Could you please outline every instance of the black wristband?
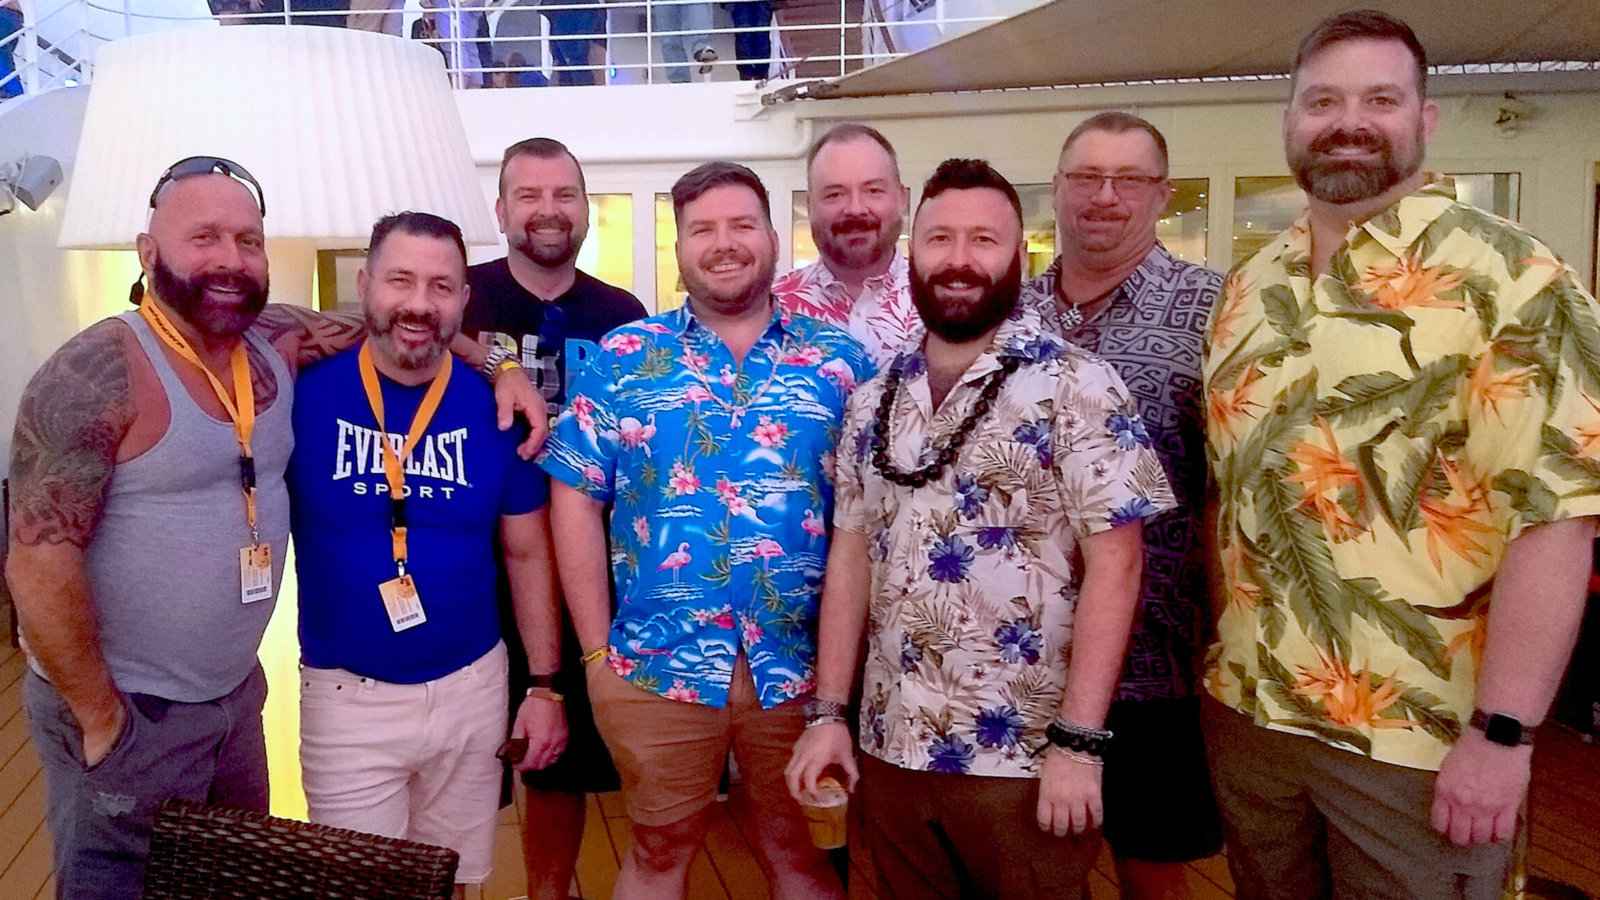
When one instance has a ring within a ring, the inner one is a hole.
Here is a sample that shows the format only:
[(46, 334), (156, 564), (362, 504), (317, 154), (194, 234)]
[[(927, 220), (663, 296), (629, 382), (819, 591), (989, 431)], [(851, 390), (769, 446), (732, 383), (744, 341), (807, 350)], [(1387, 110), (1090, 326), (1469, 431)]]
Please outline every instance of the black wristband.
[(1057, 719), (1049, 724), (1045, 731), (1047, 742), (1046, 747), (1055, 746), (1074, 752), (1103, 759), (1113, 734), (1110, 730), (1092, 729), (1070, 723)]

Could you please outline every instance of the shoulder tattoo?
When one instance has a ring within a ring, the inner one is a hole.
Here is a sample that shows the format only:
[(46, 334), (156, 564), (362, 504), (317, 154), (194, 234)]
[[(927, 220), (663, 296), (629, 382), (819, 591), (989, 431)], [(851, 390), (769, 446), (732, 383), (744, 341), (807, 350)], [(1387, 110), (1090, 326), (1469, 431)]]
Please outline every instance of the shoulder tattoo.
[(108, 321), (97, 324), (72, 339), (47, 360), (27, 386), (20, 401), (13, 441), (11, 465), (11, 532), (13, 540), (25, 545), (70, 543), (85, 548), (98, 522), (119, 446), (134, 417), (127, 356), (119, 323)]

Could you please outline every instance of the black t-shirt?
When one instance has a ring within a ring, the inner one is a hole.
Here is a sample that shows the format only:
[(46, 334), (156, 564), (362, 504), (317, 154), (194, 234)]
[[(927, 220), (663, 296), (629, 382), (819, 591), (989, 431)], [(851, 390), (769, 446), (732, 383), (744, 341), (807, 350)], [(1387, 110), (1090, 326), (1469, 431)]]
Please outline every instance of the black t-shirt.
[(548, 403), (553, 418), (566, 402), (565, 393), (569, 363), (574, 370), (598, 352), (600, 339), (610, 330), (645, 317), (647, 311), (635, 296), (578, 270), (573, 285), (559, 297), (547, 301), (527, 291), (513, 276), (506, 257), (468, 268), (468, 280), (471, 290), (462, 325), (463, 332), (477, 340), (501, 345), (519, 351), (519, 359)]

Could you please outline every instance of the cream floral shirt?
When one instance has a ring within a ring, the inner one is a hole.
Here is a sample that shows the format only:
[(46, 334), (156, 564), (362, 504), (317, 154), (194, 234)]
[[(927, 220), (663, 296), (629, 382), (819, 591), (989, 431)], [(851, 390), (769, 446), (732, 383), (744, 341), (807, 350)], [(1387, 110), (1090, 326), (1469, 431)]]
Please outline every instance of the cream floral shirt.
[(1038, 750), (1064, 690), (1080, 567), (1077, 561), (1080, 538), (1155, 515), (1173, 505), (1172, 493), (1123, 382), (1107, 364), (1043, 332), (1037, 315), (1028, 310), (1006, 322), (935, 413), (932, 407), (925, 358), (918, 347), (897, 356), (892, 364), (903, 378), (886, 434), (890, 461), (904, 472), (930, 461), (930, 437), (941, 442), (970, 414), (988, 378), (1011, 356), (1020, 363), (941, 479), (916, 490), (884, 480), (872, 462), (878, 409), (887, 381), (882, 374), (858, 389), (849, 402), (837, 463), (835, 526), (869, 537), (871, 592), (861, 729), (862, 749), (883, 761), (909, 769), (1008, 777), (1036, 777)]

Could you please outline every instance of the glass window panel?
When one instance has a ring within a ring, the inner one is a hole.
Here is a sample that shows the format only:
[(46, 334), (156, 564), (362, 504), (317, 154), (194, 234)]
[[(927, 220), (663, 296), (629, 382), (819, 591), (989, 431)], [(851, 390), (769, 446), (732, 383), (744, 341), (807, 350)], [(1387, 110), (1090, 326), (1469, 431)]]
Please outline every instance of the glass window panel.
[(1171, 198), (1156, 227), (1157, 236), (1173, 255), (1184, 261), (1204, 266), (1207, 261), (1207, 233), (1209, 206), (1209, 180), (1204, 178), (1172, 179), (1173, 191)]
[(801, 268), (815, 262), (819, 256), (810, 228), (808, 191), (792, 191), (791, 257), (793, 268)]
[(1464, 173), (1451, 175), (1455, 182), (1458, 200), (1481, 209), (1488, 210), (1501, 217), (1515, 221), (1519, 219), (1520, 209), (1520, 173)]
[(655, 296), (656, 314), (667, 311), (683, 305), (686, 292), (680, 277), (675, 253), (676, 231), (672, 200), (670, 193), (657, 193), (655, 197), (655, 277), (656, 283)]
[(589, 194), (590, 231), (576, 261), (577, 266), (605, 283), (632, 291), (633, 285), (633, 213), (632, 194)]
[(1052, 188), (1049, 183), (1016, 185), (1023, 212), (1023, 225), (1027, 259), (1024, 277), (1030, 279), (1043, 273), (1054, 260), (1056, 253), (1055, 215)]
[(1252, 255), (1279, 233), (1288, 228), (1305, 209), (1306, 198), (1291, 175), (1236, 178), (1233, 215), (1232, 264), (1237, 264)]

